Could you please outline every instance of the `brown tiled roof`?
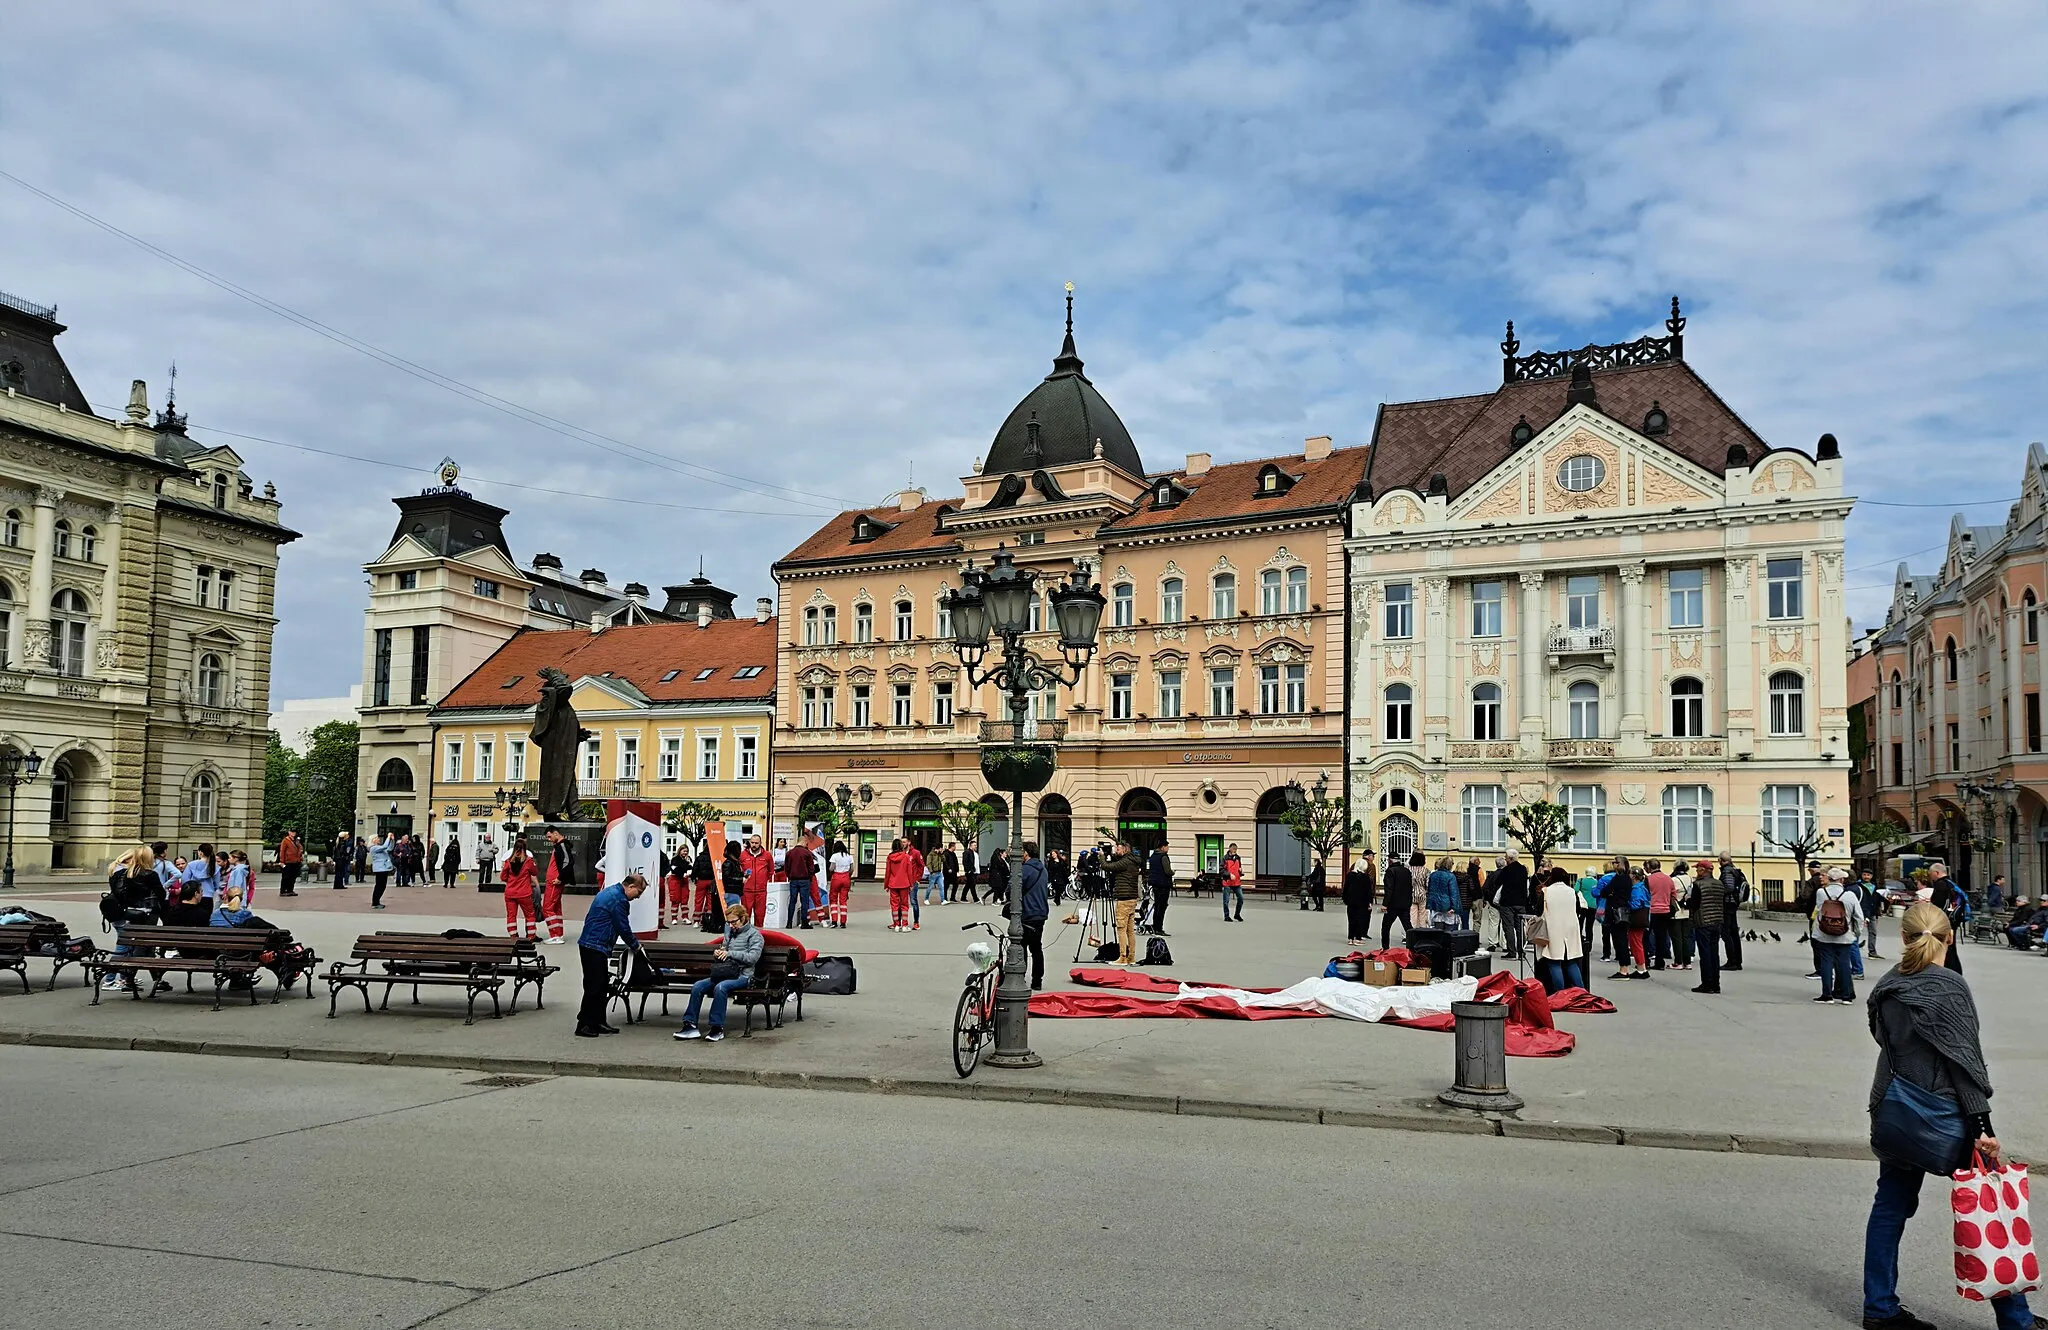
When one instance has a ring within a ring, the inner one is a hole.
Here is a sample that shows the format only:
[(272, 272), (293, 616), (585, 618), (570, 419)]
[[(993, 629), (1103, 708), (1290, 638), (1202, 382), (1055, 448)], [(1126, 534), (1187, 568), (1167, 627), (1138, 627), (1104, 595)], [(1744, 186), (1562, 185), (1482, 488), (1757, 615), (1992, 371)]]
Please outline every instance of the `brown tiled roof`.
[[(715, 620), (702, 629), (695, 624), (664, 623), (614, 627), (593, 635), (586, 629), (518, 632), (451, 692), (436, 709), (527, 707), (540, 700), (540, 668), (552, 665), (574, 680), (603, 674), (628, 683), (656, 702), (756, 701), (772, 698), (776, 682), (777, 620), (772, 617), (763, 623), (751, 619)], [(736, 670), (759, 665), (762, 672), (750, 679), (736, 679)], [(708, 666), (717, 672), (700, 683), (695, 676)]]
[[(957, 537), (936, 532), (939, 508), (946, 505), (959, 510), (966, 502), (963, 497), (929, 500), (908, 512), (893, 506), (847, 511), (838, 515), (777, 562), (776, 566), (858, 558), (878, 558), (957, 548)], [(854, 521), (863, 514), (890, 529), (871, 541), (853, 541)]]
[[(1337, 449), (1322, 459), (1307, 462), (1300, 453), (1221, 464), (1192, 479), (1181, 471), (1150, 475), (1152, 490), (1136, 510), (1105, 525), (1105, 536), (1156, 528), (1239, 522), (1321, 509), (1342, 508), (1362, 478), (1368, 454), (1368, 448)], [(1260, 497), (1257, 487), (1259, 475), (1270, 463), (1296, 482), (1282, 494)], [(1169, 478), (1189, 493), (1173, 506), (1161, 508), (1153, 502), (1160, 479)]]
[[(1538, 434), (1565, 412), (1568, 376), (1505, 385), (1485, 395), (1383, 405), (1375, 431), (1368, 475), (1376, 494), (1404, 487), (1425, 492), (1433, 473), (1443, 472), (1452, 499), (1496, 469), (1512, 453), (1511, 436), (1517, 421), (1525, 416)], [(1592, 372), (1597, 410), (1638, 432), (1654, 401), (1669, 417), (1669, 430), (1654, 441), (1716, 475), (1725, 474), (1729, 446), (1740, 443), (1754, 463), (1769, 447), (1685, 362), (1673, 362)]]

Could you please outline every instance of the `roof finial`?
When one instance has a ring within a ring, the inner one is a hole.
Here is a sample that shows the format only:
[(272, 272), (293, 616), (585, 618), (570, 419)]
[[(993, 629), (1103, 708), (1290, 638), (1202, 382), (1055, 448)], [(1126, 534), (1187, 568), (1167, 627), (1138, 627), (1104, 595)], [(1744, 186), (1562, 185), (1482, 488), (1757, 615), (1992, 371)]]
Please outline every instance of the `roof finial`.
[(1521, 345), (1515, 336), (1513, 320), (1508, 320), (1506, 324), (1506, 335), (1500, 345), (1503, 356), (1503, 384), (1512, 383), (1516, 378), (1516, 357)]
[(1687, 320), (1681, 315), (1679, 298), (1674, 294), (1671, 299), (1670, 314), (1665, 325), (1670, 336), (1671, 350), (1674, 359), (1683, 359), (1683, 331)]
[(175, 360), (169, 366), (169, 384), (167, 396), (167, 407), (174, 410), (175, 406), (175, 393), (176, 371)]
[(1065, 283), (1066, 301), (1066, 313), (1065, 334), (1061, 351), (1054, 363), (1054, 374), (1067, 373), (1080, 374), (1084, 367), (1076, 348), (1073, 330), (1073, 300), (1074, 284), (1070, 281)]
[(168, 431), (180, 434), (184, 433), (187, 417), (176, 412), (175, 399), (176, 364), (172, 361), (169, 371), (169, 386), (165, 407), (157, 413), (156, 428), (160, 431)]

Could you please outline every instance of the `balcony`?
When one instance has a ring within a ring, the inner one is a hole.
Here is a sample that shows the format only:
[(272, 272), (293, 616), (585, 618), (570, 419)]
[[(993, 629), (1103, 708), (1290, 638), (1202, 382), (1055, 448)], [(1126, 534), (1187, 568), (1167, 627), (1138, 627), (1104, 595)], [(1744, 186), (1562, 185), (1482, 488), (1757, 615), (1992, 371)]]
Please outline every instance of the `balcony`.
[(980, 725), (980, 743), (984, 745), (1006, 745), (1022, 743), (1058, 744), (1066, 737), (1067, 723), (1064, 719), (1046, 720), (1026, 719), (1020, 735), (1016, 723), (1009, 721), (983, 721)]
[(1574, 628), (1554, 626), (1549, 629), (1546, 639), (1546, 652), (1554, 669), (1565, 657), (1601, 656), (1604, 664), (1612, 667), (1615, 651), (1615, 630), (1610, 626), (1587, 628)]
[(1707, 759), (1719, 759), (1724, 756), (1725, 746), (1724, 740), (1719, 738), (1695, 738), (1691, 739), (1660, 739), (1651, 741), (1650, 750), (1652, 758)]
[(613, 799), (636, 799), (640, 797), (641, 782), (637, 779), (603, 780), (582, 779), (578, 783), (578, 798), (588, 800)]
[(1547, 741), (1547, 760), (1554, 765), (1589, 765), (1611, 763), (1616, 759), (1617, 743), (1610, 739), (1553, 739)]

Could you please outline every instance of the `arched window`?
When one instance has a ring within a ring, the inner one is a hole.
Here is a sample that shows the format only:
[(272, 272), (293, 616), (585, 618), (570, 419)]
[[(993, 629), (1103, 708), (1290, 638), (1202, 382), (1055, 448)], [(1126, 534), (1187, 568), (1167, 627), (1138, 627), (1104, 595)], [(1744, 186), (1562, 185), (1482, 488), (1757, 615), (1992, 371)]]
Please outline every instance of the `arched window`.
[(2026, 644), (2035, 644), (2039, 643), (2039, 623), (2037, 602), (2034, 592), (2030, 589), (2023, 595), (2023, 636)]
[(813, 606), (803, 609), (803, 644), (807, 646), (819, 645), (820, 616), (818, 607)]
[(50, 820), (54, 824), (64, 824), (70, 821), (72, 798), (73, 775), (68, 758), (59, 760), (52, 766)]
[(1958, 678), (1958, 652), (1955, 640), (1951, 637), (1945, 640), (1946, 681), (1955, 682)]
[(1215, 619), (1228, 619), (1236, 616), (1236, 579), (1233, 573), (1217, 573), (1212, 582), (1212, 604), (1211, 617)]
[(1597, 683), (1582, 681), (1571, 685), (1568, 691), (1568, 736), (1575, 739), (1601, 738), (1600, 719), (1600, 691)]
[(1042, 855), (1055, 850), (1070, 854), (1072, 847), (1072, 811), (1069, 802), (1062, 796), (1055, 794), (1044, 794), (1037, 800), (1038, 836)]
[(837, 645), (837, 627), (836, 606), (826, 605), (820, 608), (821, 622), (820, 645)]
[(199, 657), (197, 675), (197, 691), (200, 704), (207, 707), (219, 708), (225, 705), (226, 687), (226, 675), (222, 659), (218, 654), (206, 653)]
[(82, 561), (91, 562), (95, 560), (97, 536), (96, 528), (88, 524), (80, 530), (76, 543), (76, 557)]
[(70, 558), (72, 551), (72, 529), (68, 520), (59, 519), (55, 524), (55, 556), (61, 558)]
[(1260, 595), (1259, 614), (1266, 616), (1279, 615), (1282, 611), (1282, 575), (1279, 569), (1265, 569), (1260, 574)]
[(0, 668), (8, 665), (13, 659), (12, 633), (14, 602), (12, 588), (4, 580), (0, 580)]
[(951, 641), (953, 637), (950, 609), (945, 598), (946, 594), (943, 590), (935, 608), (935, 636), (942, 641)]
[(191, 825), (204, 827), (215, 825), (217, 818), (217, 801), (218, 787), (216, 779), (210, 772), (202, 771), (194, 775), (190, 788)]
[(1133, 583), (1121, 582), (1113, 585), (1111, 593), (1112, 627), (1131, 627), (1135, 621), (1135, 589)]
[(1406, 684), (1395, 684), (1386, 688), (1384, 696), (1386, 720), (1384, 740), (1388, 742), (1412, 742), (1412, 715), (1413, 709), (1412, 688)]
[(1179, 623), (1184, 617), (1184, 581), (1178, 577), (1168, 577), (1161, 582), (1161, 591), (1160, 622), (1165, 623)]
[(1901, 709), (1903, 704), (1903, 686), (1900, 671), (1894, 670), (1891, 676), (1891, 708), (1896, 711)]
[(10, 547), (19, 547), (21, 543), (21, 532), (23, 516), (19, 509), (8, 509), (0, 520), (0, 544)]
[(379, 792), (411, 792), (414, 788), (414, 778), (410, 767), (403, 759), (391, 758), (382, 764), (378, 772), (375, 789)]
[(894, 636), (897, 641), (910, 641), (914, 636), (914, 604), (908, 600), (900, 600), (894, 603)]
[(1475, 686), (1472, 691), (1472, 737), (1476, 740), (1498, 740), (1501, 736), (1501, 690), (1498, 684), (1482, 683)]
[(228, 494), (228, 478), (226, 474), (217, 472), (213, 477), (212, 493), (214, 507), (219, 508), (225, 508)]
[(863, 643), (870, 643), (874, 640), (873, 609), (871, 604), (861, 602), (854, 605), (854, 634), (853, 641), (858, 644)]
[(1769, 733), (1775, 736), (1796, 736), (1804, 733), (1804, 679), (1799, 673), (1792, 671), (1781, 671), (1771, 675), (1768, 682), (1769, 700)]
[(1288, 569), (1286, 576), (1286, 609), (1289, 614), (1307, 613), (1309, 604), (1308, 595), (1308, 571), (1306, 567), (1295, 566)]
[(82, 678), (85, 666), (88, 613), (86, 601), (81, 593), (71, 590), (57, 592), (52, 602), (50, 661), (52, 669), (61, 676)]
[(1673, 681), (1671, 687), (1671, 734), (1675, 737), (1699, 737), (1705, 734), (1704, 713), (1704, 686), (1701, 680), (1691, 678), (1680, 678)]

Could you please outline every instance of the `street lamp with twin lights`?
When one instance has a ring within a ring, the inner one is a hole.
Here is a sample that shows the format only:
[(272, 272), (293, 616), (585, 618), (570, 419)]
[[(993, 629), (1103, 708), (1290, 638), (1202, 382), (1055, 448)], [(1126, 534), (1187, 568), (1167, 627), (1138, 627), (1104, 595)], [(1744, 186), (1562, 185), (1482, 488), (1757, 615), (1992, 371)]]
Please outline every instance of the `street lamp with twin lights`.
[[(1026, 732), (1031, 695), (1045, 688), (1076, 684), (1096, 650), (1097, 629), (1106, 598), (1079, 562), (1068, 580), (1047, 593), (1062, 655), (1059, 661), (1043, 661), (1021, 641), (1030, 631), (1037, 572), (1015, 566), (1012, 554), (999, 545), (990, 570), (978, 570), (970, 562), (962, 571), (962, 586), (945, 597), (957, 653), (970, 686), (993, 683), (1008, 696), (1009, 723), (983, 726), (981, 768), (990, 785), (1011, 795), (1010, 855), (1020, 859), (1023, 845), (1023, 795), (1045, 789), (1057, 764), (1052, 745), (1065, 733), (1062, 722), (1041, 723), (1036, 736)], [(1043, 1061), (1028, 1045), (1028, 987), (1022, 912), (1022, 874), (1013, 867), (1008, 883), (1008, 947), (997, 997), (996, 1043), (986, 1062), (997, 1067), (1036, 1067)], [(983, 668), (992, 636), (1002, 644), (1002, 659)], [(1047, 742), (1027, 743), (1033, 736)]]
[(34, 780), (39, 773), (43, 760), (40, 754), (33, 750), (25, 755), (12, 749), (0, 754), (0, 780), (8, 786), (8, 801), (7, 838), (4, 868), (0, 868), (0, 889), (12, 889), (15, 885), (14, 840), (16, 793), (19, 787)]

